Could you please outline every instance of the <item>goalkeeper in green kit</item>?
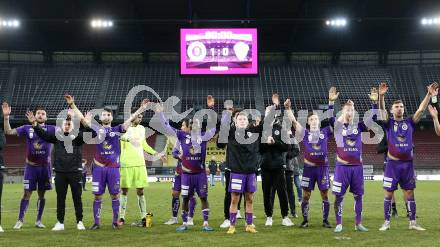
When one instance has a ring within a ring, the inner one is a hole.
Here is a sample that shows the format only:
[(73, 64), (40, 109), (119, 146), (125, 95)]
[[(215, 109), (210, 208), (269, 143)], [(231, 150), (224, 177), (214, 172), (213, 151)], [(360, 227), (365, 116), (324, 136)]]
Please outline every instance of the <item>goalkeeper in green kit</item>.
[[(138, 206), (140, 211), (140, 219), (132, 224), (133, 226), (146, 227), (146, 201), (144, 195), (144, 189), (148, 184), (147, 171), (145, 161), (144, 152), (155, 156), (157, 152), (147, 144), (145, 129), (141, 124), (143, 116), (144, 115), (140, 114), (135, 117), (125, 134), (123, 134), (121, 138), (120, 175), (121, 175), (120, 182), (122, 193), (120, 197), (120, 205), (119, 212), (120, 218), (118, 222), (119, 225), (125, 225), (125, 219), (129, 188), (136, 188), (138, 202)], [(132, 111), (133, 114), (136, 111)]]

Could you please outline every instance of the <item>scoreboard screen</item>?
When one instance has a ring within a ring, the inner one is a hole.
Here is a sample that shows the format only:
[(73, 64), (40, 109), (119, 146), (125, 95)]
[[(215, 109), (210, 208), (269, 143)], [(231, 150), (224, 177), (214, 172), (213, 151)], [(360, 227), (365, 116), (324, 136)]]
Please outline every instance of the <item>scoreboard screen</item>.
[(180, 32), (181, 45), (180, 50), (180, 60), (181, 58), (180, 70), (181, 74), (189, 75), (192, 74), (258, 74), (257, 37), (257, 29), (253, 28), (207, 29), (195, 29), (181, 29)]

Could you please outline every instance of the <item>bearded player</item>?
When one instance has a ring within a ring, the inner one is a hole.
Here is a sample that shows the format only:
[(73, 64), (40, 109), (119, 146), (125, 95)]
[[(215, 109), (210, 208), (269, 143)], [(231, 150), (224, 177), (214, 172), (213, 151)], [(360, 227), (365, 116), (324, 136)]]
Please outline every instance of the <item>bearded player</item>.
[[(140, 213), (140, 219), (132, 224), (133, 226), (146, 227), (146, 217), (147, 213), (146, 208), (146, 202), (144, 194), (144, 187), (148, 186), (147, 170), (145, 164), (145, 159), (144, 152), (150, 155), (154, 155), (157, 153), (154, 149), (150, 147), (146, 141), (146, 136), (145, 129), (141, 124), (143, 116), (141, 113), (133, 116), (133, 120), (125, 133), (121, 137), (121, 156), (120, 160), (121, 166), (120, 172), (121, 178), (121, 185), (122, 195), (120, 196), (119, 219), (118, 225), (123, 225), (125, 221), (126, 210), (128, 198), (128, 192), (130, 188), (136, 189), (138, 205)], [(136, 113), (137, 109), (132, 109), (132, 114)]]
[[(148, 100), (144, 99), (139, 109), (133, 114), (122, 124), (112, 127), (113, 115), (112, 109), (104, 108), (99, 117), (101, 125), (92, 125), (89, 121), (85, 122), (86, 127), (91, 127), (93, 131), (97, 133), (98, 143), (97, 143), (93, 161), (92, 184), (92, 191), (95, 196), (93, 207), (94, 223), (90, 229), (95, 230), (100, 229), (101, 221), (101, 213), (102, 197), (107, 186), (111, 197), (113, 216), (112, 225), (113, 229), (119, 229), (120, 225), (118, 224), (119, 216), (119, 207), (120, 203), (119, 199), (120, 187), (120, 156), (121, 152), (120, 137), (122, 133), (125, 133), (128, 128), (136, 117), (140, 114), (145, 111), (148, 105)], [(74, 110), (76, 115), (83, 119), (83, 115), (78, 109), (74, 103), (73, 96), (65, 96), (70, 108)]]
[[(47, 190), (51, 190), (51, 156), (52, 144), (45, 141), (35, 133), (31, 125), (24, 125), (14, 129), (11, 128), (9, 121), (9, 117), (11, 113), (11, 108), (5, 101), (2, 105), (4, 120), (4, 131), (6, 135), (13, 135), (26, 138), (26, 161), (23, 181), (24, 189), (24, 193), (20, 203), (18, 219), (14, 227), (14, 229), (18, 230), (22, 228), (25, 216), (29, 203), (33, 191), (37, 190), (38, 194), (37, 209), (37, 216), (35, 224), (36, 228), (45, 228), (41, 221), (45, 205), (45, 193)], [(37, 123), (47, 132), (51, 134), (55, 134), (55, 126), (45, 124), (47, 120), (47, 113), (43, 107), (37, 107), (34, 112)]]
[[(400, 100), (394, 101), (391, 107), (392, 118), (389, 118), (384, 104), (381, 103), (382, 125), (386, 132), (386, 136), (388, 144), (387, 163), (383, 180), (383, 187), (385, 192), (384, 205), (384, 216), (385, 220), (384, 224), (380, 227), (379, 231), (385, 231), (390, 229), (390, 224), (391, 200), (394, 194), (394, 191), (398, 189), (398, 184), (403, 189), (405, 200), (407, 203), (409, 215), (409, 229), (412, 230), (424, 231), (425, 229), (416, 223), (416, 205), (414, 193), (416, 186), (416, 179), (413, 164), (413, 134), (415, 129), (415, 125), (420, 121), (430, 101), (430, 97), (434, 95), (438, 87), (438, 83), (432, 83), (427, 88), (427, 93), (416, 112), (410, 117), (404, 117), (404, 103)], [(388, 86), (382, 82), (379, 87), (380, 99), (383, 103), (388, 90)]]

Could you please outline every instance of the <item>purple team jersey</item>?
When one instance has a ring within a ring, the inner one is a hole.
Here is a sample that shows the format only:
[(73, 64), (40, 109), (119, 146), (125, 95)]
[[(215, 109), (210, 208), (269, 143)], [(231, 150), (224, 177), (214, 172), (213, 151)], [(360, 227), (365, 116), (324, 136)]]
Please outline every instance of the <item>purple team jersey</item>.
[(116, 168), (120, 167), (120, 152), (121, 154), (119, 134), (124, 132), (122, 125), (119, 125), (114, 127), (104, 127), (100, 126), (98, 127), (94, 126), (93, 129), (97, 132), (99, 140), (103, 140), (102, 142), (96, 145), (96, 148), (94, 158), (96, 161), (108, 167), (112, 167)]
[[(52, 144), (45, 141), (35, 133), (31, 125), (24, 125), (16, 129), (18, 136), (26, 136), (26, 159), (31, 162), (35, 165), (41, 166), (50, 165), (51, 161), (51, 156)], [(50, 134), (55, 135), (55, 126), (51, 125), (41, 125), (42, 129)]]
[(205, 167), (206, 150), (207, 142), (214, 136), (216, 128), (210, 129), (207, 133), (203, 133), (199, 136), (193, 136), (189, 133), (174, 128), (170, 126), (163, 113), (161, 113), (160, 117), (162, 125), (170, 132), (174, 132), (180, 145), (182, 154), (182, 169), (183, 173), (192, 173), (190, 174), (205, 172), (206, 168)]
[(196, 152), (190, 134), (179, 130), (177, 133), (178, 138), (181, 143), (182, 151), (182, 171), (186, 173), (199, 173), (205, 171), (205, 167), (206, 147), (207, 143), (206, 141), (202, 141), (200, 137), (197, 138), (196, 141), (200, 146), (200, 152)]
[(415, 123), (413, 121), (411, 117), (409, 117), (401, 121), (397, 121), (391, 118), (388, 122), (384, 123), (384, 127), (386, 131), (386, 135), (388, 144), (388, 154), (397, 159), (401, 161), (413, 161), (413, 135)]
[(367, 131), (368, 129), (363, 122), (360, 122), (356, 125), (343, 124), (341, 129), (335, 133), (335, 137), (337, 148), (336, 146), (336, 151), (337, 157), (341, 164), (348, 165), (362, 165), (362, 146), (361, 133)]
[(325, 127), (320, 130), (315, 132), (305, 129), (305, 134), (303, 139), (304, 153), (304, 157), (306, 165), (310, 163), (314, 165), (328, 165), (328, 138), (332, 133), (330, 127)]

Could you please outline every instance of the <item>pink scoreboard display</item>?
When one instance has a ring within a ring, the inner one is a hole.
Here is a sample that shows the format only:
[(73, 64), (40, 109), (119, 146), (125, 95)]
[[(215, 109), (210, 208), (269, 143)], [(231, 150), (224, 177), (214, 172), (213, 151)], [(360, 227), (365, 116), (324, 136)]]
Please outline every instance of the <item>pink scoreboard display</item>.
[(180, 29), (180, 36), (181, 42), (180, 53), (181, 59), (180, 70), (182, 75), (199, 74), (258, 74), (257, 37), (257, 29), (253, 28), (207, 29), (195, 29)]

